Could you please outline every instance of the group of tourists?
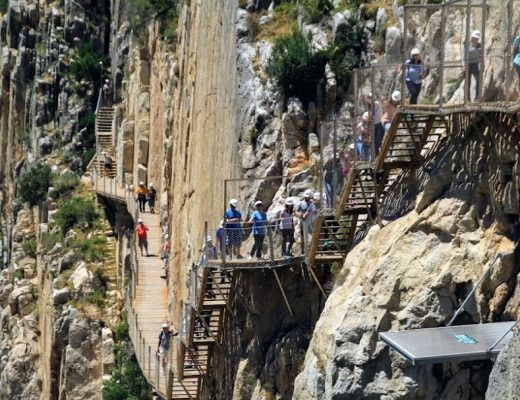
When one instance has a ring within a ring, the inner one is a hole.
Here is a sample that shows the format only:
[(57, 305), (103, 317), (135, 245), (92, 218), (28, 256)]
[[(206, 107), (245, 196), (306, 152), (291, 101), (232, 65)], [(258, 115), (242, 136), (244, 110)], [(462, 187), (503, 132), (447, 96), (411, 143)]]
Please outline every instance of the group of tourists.
[(153, 183), (150, 183), (148, 189), (142, 180), (140, 181), (138, 186), (135, 191), (136, 196), (135, 200), (139, 203), (139, 212), (145, 213), (145, 207), (147, 202), (149, 206), (150, 213), (155, 214), (155, 204), (157, 196), (157, 192), (155, 188)]
[(263, 249), (265, 238), (268, 233), (268, 229), (273, 228), (281, 233), (282, 241), (282, 257), (293, 257), (292, 248), (295, 242), (295, 217), (300, 219), (304, 236), (304, 243), (309, 243), (318, 213), (319, 194), (308, 189), (303, 193), (302, 200), (295, 204), (294, 198), (288, 197), (284, 202), (284, 207), (279, 211), (274, 219), (270, 222), (261, 200), (257, 200), (254, 204), (254, 210), (249, 219), (244, 222), (242, 214), (238, 208), (238, 199), (229, 200), (229, 207), (226, 211), (219, 227), (216, 232), (217, 247), (212, 255), (216, 257), (216, 249), (218, 248), (227, 259), (244, 259), (241, 253), (242, 237), (244, 228), (250, 227), (253, 238), (253, 244), (248, 257), (263, 260)]

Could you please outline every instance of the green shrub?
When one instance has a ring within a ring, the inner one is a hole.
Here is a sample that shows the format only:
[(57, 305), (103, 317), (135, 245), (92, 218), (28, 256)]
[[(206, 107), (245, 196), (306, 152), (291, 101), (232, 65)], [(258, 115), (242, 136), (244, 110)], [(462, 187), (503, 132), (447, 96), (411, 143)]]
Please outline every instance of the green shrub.
[(46, 197), (50, 183), (51, 177), (51, 169), (48, 165), (42, 164), (38, 164), (20, 177), (18, 191), (19, 195), (23, 202), (27, 202), (32, 206), (37, 204)]
[(327, 52), (331, 67), (335, 74), (339, 84), (345, 88), (349, 85), (351, 73), (352, 69), (362, 66), (362, 58), (368, 44), (368, 36), (363, 23), (359, 16), (353, 15), (347, 19), (347, 24), (342, 26), (336, 33), (334, 42), (328, 47)]
[(95, 128), (96, 116), (94, 112), (90, 112), (80, 116), (78, 122), (78, 127), (80, 131), (86, 128), (86, 134), (82, 136), (82, 140), (84, 147), (89, 148), (93, 147), (96, 143)]
[(304, 102), (315, 96), (317, 82), (324, 76), (324, 70), (327, 60), (327, 56), (326, 52), (320, 51), (316, 52), (311, 49), (310, 40), (299, 29), (295, 29), (291, 35), (282, 37), (276, 40), (272, 50), (272, 54), (267, 67), (267, 72), (271, 78), (275, 80), (286, 97), (296, 96)]
[(116, 328), (115, 335), (115, 339), (116, 341), (129, 340), (129, 326), (127, 316), (125, 313), (121, 322)]
[(91, 42), (84, 42), (78, 46), (78, 54), (75, 60), (70, 64), (69, 71), (74, 77), (76, 81), (86, 80), (96, 84), (100, 82), (103, 76), (103, 65), (106, 61), (104, 55), (94, 52)]
[(13, 273), (13, 277), (17, 279), (23, 279), (25, 277), (25, 273), (23, 269), (15, 269)]
[(24, 239), (21, 244), (24, 254), (28, 257), (32, 257), (32, 258), (36, 257), (37, 249), (37, 245), (36, 240), (32, 239)]
[(179, 0), (129, 0), (128, 6), (130, 26), (134, 33), (139, 34), (142, 30), (151, 19), (156, 18), (161, 22), (161, 32), (168, 37), (174, 37), (178, 21), (178, 6)]
[(99, 307), (103, 307), (105, 303), (105, 292), (102, 290), (95, 290), (95, 291), (87, 295), (85, 299), (86, 302), (93, 304)]
[[(103, 260), (107, 241), (106, 237), (98, 235), (96, 235), (88, 239), (79, 241), (79, 250), (86, 260), (94, 262)], [(106, 280), (104, 278), (104, 283)]]
[(75, 173), (71, 172), (66, 172), (63, 174), (53, 174), (52, 179), (52, 185), (55, 191), (56, 197), (62, 197), (69, 194), (71, 192), (78, 186), (79, 182), (79, 177)]
[(60, 227), (63, 233), (64, 233), (74, 226), (78, 227), (83, 230), (92, 227), (94, 222), (97, 220), (98, 216), (94, 202), (92, 200), (79, 197), (73, 197), (62, 205), (55, 215), (56, 224)]
[(324, 17), (329, 15), (334, 8), (333, 3), (329, 0), (303, 0), (302, 3), (305, 13), (306, 19), (311, 23), (317, 23), (321, 21)]
[(61, 232), (46, 232), (48, 233), (43, 233), (41, 236), (40, 242), (41, 242), (42, 249), (46, 252), (50, 251), (56, 244), (57, 243), (63, 240), (63, 236)]
[(7, 12), (8, 8), (8, 0), (0, 0), (0, 14), (5, 14)]

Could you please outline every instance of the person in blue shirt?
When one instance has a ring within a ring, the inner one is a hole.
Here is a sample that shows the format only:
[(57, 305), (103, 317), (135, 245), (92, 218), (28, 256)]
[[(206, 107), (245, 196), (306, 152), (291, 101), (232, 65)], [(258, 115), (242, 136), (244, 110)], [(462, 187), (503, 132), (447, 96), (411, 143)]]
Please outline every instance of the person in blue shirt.
[(420, 51), (417, 47), (411, 50), (411, 58), (407, 60), (405, 64), (406, 72), (406, 83), (410, 96), (410, 104), (417, 104), (418, 99), (422, 86), (422, 81), (427, 75), (429, 71), (428, 69), (421, 59), (420, 55)]
[(254, 243), (250, 253), (252, 259), (256, 253), (256, 258), (262, 260), (262, 252), (263, 244), (266, 232), (267, 215), (263, 210), (263, 202), (259, 200), (255, 202), (255, 210), (252, 215), (249, 222), (253, 224), (252, 228), (252, 232), (254, 240)]
[(232, 253), (238, 259), (243, 259), (242, 255), (240, 254), (241, 246), (241, 226), (242, 216), (239, 210), (237, 209), (238, 205), (238, 199), (231, 199), (229, 203), (230, 207), (226, 212), (224, 216), (225, 226), (226, 243), (231, 247), (231, 252), (230, 257), (232, 257)]
[(357, 157), (357, 160), (362, 161), (371, 161), (371, 141), (370, 116), (368, 112), (365, 112), (362, 117), (362, 121), (358, 123), (357, 128), (359, 135), (355, 145)]

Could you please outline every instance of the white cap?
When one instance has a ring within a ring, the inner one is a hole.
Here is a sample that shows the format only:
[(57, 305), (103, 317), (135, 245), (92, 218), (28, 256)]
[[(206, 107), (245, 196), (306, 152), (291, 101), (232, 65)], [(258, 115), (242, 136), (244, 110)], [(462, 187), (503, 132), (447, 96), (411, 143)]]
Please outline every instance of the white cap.
[(167, 328), (170, 326), (166, 323), (163, 323), (162, 326), (162, 328)]
[(472, 38), (475, 38), (480, 40), (481, 38), (481, 32), (478, 30), (474, 30), (471, 35)]
[(294, 201), (293, 199), (289, 197), (289, 198), (286, 199), (285, 202), (286, 205), (294, 205)]
[(256, 206), (263, 205), (263, 202), (259, 200), (258, 200), (253, 204)]
[(220, 220), (219, 225), (219, 227), (223, 227), (224, 221), (222, 220)]
[(109, 79), (105, 79), (105, 83), (110, 83), (110, 80)]
[(366, 96), (366, 97), (370, 97), (371, 99), (372, 95), (372, 92), (369, 92)]
[(152, 183), (149, 184), (150, 187), (154, 187), (154, 184)]
[(238, 200), (233, 198), (233, 200), (232, 198), (229, 202), (230, 206), (231, 204), (233, 207), (237, 207), (238, 205)]
[(397, 90), (392, 93), (391, 97), (393, 101), (397, 102), (401, 101), (401, 92)]
[(412, 56), (414, 55), (418, 55), (420, 54), (420, 50), (418, 48), (414, 48), (411, 50), (411, 54)]
[(369, 120), (369, 112), (364, 112), (362, 116), (362, 120), (366, 122)]
[(165, 234), (164, 235), (164, 239), (168, 239), (169, 238), (169, 234), (167, 233)]
[(321, 196), (320, 192), (314, 192), (313, 197), (314, 200), (320, 200)]
[(355, 146), (354, 143), (351, 143), (348, 148), (350, 150), (355, 150)]
[(211, 235), (210, 237), (209, 234), (206, 238), (206, 240), (207, 242), (212, 241)]
[(309, 189), (305, 190), (305, 191), (303, 195), (304, 197), (308, 198), (312, 197), (313, 193), (314, 192), (310, 189)]
[(140, 217), (138, 220), (138, 223), (143, 223), (143, 221)]
[(145, 182), (141, 181), (140, 180), (139, 185), (144, 185), (144, 183)]

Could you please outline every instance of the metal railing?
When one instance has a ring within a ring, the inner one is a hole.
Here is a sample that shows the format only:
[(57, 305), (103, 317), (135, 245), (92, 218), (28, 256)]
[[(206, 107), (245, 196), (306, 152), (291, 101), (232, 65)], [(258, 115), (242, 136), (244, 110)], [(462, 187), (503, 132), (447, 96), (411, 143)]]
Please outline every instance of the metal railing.
[(119, 182), (116, 178), (112, 178), (100, 173), (97, 163), (93, 165), (91, 177), (92, 183), (96, 191), (98, 192), (120, 200), (126, 202), (126, 204), (130, 206), (135, 200), (133, 191), (130, 185)]

